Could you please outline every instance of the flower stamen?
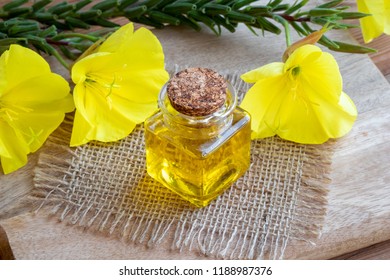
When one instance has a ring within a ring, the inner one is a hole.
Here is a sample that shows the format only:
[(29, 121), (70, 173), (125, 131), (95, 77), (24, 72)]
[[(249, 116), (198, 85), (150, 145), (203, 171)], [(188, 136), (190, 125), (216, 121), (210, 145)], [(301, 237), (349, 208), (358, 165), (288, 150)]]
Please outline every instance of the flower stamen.
[(0, 133), (0, 160), (4, 174), (10, 173), (25, 165), (28, 161), (27, 154), (34, 152), (42, 146), (49, 134), (55, 130), (61, 123), (64, 118), (66, 113), (74, 110), (74, 103), (70, 91), (69, 84), (61, 77), (57, 74), (52, 73), (49, 66), (42, 56), (31, 50), (15, 44), (13, 44), (1, 55), (0, 64), (0, 68), (8, 75), (0, 75), (0, 83), (2, 86), (7, 85), (5, 92), (1, 92), (0, 99), (0, 120), (2, 133)]
[(262, 138), (276, 135), (287, 140), (305, 144), (322, 144), (330, 138), (337, 138), (346, 134), (351, 128), (357, 116), (357, 110), (351, 99), (342, 91), (342, 81), (337, 62), (330, 54), (324, 54), (320, 48), (310, 44), (301, 46), (295, 49), (284, 63), (271, 63), (242, 75), (243, 80), (249, 83), (256, 83), (248, 91), (240, 105), (240, 107), (248, 111), (252, 117), (252, 138)]
[(106, 99), (107, 103), (108, 106), (111, 111), (112, 107), (112, 100), (111, 96), (113, 92), (113, 89), (120, 89), (121, 86), (117, 83), (117, 75), (114, 73), (112, 78), (112, 75), (96, 74), (91, 75), (91, 74), (87, 75), (86, 81), (85, 79), (86, 84), (92, 88), (94, 92), (98, 92), (99, 93)]
[[(82, 114), (78, 114), (80, 122), (75, 120), (73, 127), (70, 146), (82, 145), (92, 140), (106, 142), (116, 141), (125, 137), (135, 128), (136, 124), (141, 123), (157, 109), (158, 92), (168, 79), (168, 74), (164, 68), (164, 56), (161, 44), (151, 31), (142, 27), (134, 31), (134, 24), (130, 23), (121, 27), (110, 36), (97, 48), (88, 53), (81, 59), (76, 62), (72, 68), (72, 78), (76, 85), (74, 89), (75, 105)], [(148, 75), (149, 71), (157, 75)], [(140, 63), (141, 67), (136, 67)], [(84, 124), (88, 122), (88, 127)]]
[(39, 143), (41, 143), (41, 141), (39, 141), (39, 136), (43, 133), (43, 129), (42, 129), (38, 132), (36, 133), (30, 126), (29, 129), (30, 133), (23, 133), (26, 135), (31, 138), (28, 143), (28, 145), (30, 145), (36, 141)]
[(32, 111), (34, 110), (30, 109), (20, 106), (12, 104), (13, 105), (4, 103), (6, 102), (1, 102), (0, 100), (0, 117), (1, 117), (5, 120), (9, 120), (7, 121), (12, 122), (18, 119), (19, 113), (22, 112), (27, 113)]

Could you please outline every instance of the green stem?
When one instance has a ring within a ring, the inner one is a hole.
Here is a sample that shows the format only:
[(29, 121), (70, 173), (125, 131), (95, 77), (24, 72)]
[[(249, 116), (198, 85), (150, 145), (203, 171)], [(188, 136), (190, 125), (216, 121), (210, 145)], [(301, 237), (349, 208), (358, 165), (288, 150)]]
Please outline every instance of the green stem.
[(68, 38), (73, 38), (75, 37), (80, 38), (94, 42), (98, 41), (99, 39), (100, 38), (91, 35), (78, 33), (62, 33), (58, 35), (57, 35), (50, 39), (54, 40), (52, 41), (57, 41)]
[(291, 40), (291, 36), (290, 29), (289, 25), (285, 25), (285, 30), (286, 44), (288, 48), (292, 43)]
[(58, 52), (58, 51), (53, 48), (52, 52), (51, 53), (66, 69), (70, 70), (70, 64), (66, 62), (63, 58)]
[(279, 15), (274, 15), (274, 20), (280, 23), (284, 26), (285, 31), (286, 43), (286, 44), (288, 48), (291, 44), (291, 35), (289, 22), (286, 19)]

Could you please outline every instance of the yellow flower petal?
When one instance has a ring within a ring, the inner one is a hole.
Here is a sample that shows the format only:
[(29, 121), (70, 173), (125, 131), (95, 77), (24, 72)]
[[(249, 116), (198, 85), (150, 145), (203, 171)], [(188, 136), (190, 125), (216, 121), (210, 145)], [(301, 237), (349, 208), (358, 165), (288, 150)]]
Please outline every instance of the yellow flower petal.
[(281, 62), (274, 62), (261, 67), (250, 71), (242, 75), (241, 74), (241, 79), (248, 83), (254, 83), (260, 80), (261, 79), (276, 75), (281, 74), (283, 69), (284, 64)]
[[(115, 67), (119, 67), (124, 68), (122, 63), (118, 65), (116, 62), (114, 67), (111, 62), (115, 58), (114, 54), (106, 52), (98, 52), (100, 53), (95, 53), (88, 56), (76, 62), (73, 66), (71, 70), (71, 75), (72, 81), (76, 84), (84, 83), (86, 79), (90, 79), (90, 78), (94, 73), (107, 72), (117, 71), (119, 69), (115, 69)], [(112, 69), (107, 70), (107, 67), (109, 67)]]
[(296, 98), (293, 94), (289, 94), (287, 90), (287, 94), (279, 98), (278, 102), (275, 102), (273, 109), (267, 118), (267, 122), (272, 125), (278, 135), (282, 138), (287, 140), (307, 144), (305, 143), (316, 144), (326, 141), (329, 137), (324, 132), (321, 124), (312, 110), (312, 106), (308, 105), (304, 99), (300, 98)]
[[(120, 96), (125, 99), (130, 100), (137, 103), (148, 103), (152, 102), (157, 103), (158, 94), (162, 86), (168, 79), (168, 74), (164, 71), (156, 69), (147, 70), (140, 72), (133, 72), (129, 73), (126, 79), (122, 80), (120, 90), (119, 88), (114, 90), (116, 95)], [(153, 76), (153, 79), (149, 78)]]
[[(8, 52), (10, 51), (5, 51), (0, 57), (0, 77), (4, 77), (6, 76), (5, 71), (6, 71), (5, 68), (6, 62), (8, 59)], [(7, 86), (7, 80), (4, 78), (0, 78), (0, 99), (3, 94), (4, 93)]]
[[(142, 27), (135, 31), (134, 34), (129, 41), (127, 46), (124, 51), (124, 53), (130, 52), (133, 53), (133, 63), (128, 66), (134, 70), (145, 69), (149, 69), (155, 67), (164, 67), (164, 55), (162, 47), (159, 41), (155, 35), (151, 31), (147, 29)], [(148, 57), (148, 59), (142, 59), (142, 55)]]
[(250, 112), (252, 119), (253, 138), (262, 138), (272, 136), (276, 134), (287, 140), (307, 144), (320, 144), (331, 138), (337, 138), (346, 134), (352, 127), (357, 115), (356, 108), (352, 101), (342, 90), (342, 81), (336, 61), (330, 54), (324, 53), (316, 46), (306, 45), (295, 50), (289, 57), (279, 74), (272, 70), (266, 78), (259, 79), (246, 94), (240, 107)]
[(388, 0), (357, 0), (358, 10), (364, 13), (371, 14), (371, 15), (360, 19), (360, 22), (364, 40), (367, 43), (371, 42), (375, 38), (379, 36), (384, 32), (386, 23), (386, 30), (390, 29), (390, 13), (385, 13), (387, 8), (387, 12), (389, 12), (389, 5)]
[[(287, 140), (305, 144), (321, 144), (325, 142), (330, 138), (338, 138), (343, 136), (350, 131), (355, 120), (357, 113), (351, 101), (344, 92), (341, 96), (342, 102), (336, 103), (331, 103), (326, 100), (321, 100), (318, 105), (308, 105), (303, 99), (296, 99), (291, 95), (287, 95), (281, 104), (278, 116), (278, 130), (277, 134), (282, 138)], [(348, 98), (349, 100), (345, 102)]]
[(28, 108), (36, 110), (46, 110), (50, 111), (59, 110), (65, 112), (70, 112), (74, 110), (74, 106), (68, 83), (59, 75), (52, 73), (49, 73), (31, 78), (20, 83), (3, 94), (1, 98), (4, 103), (21, 108)]
[[(106, 98), (103, 96), (95, 93), (92, 87), (92, 91), (80, 84), (75, 86), (74, 93), (75, 102), (79, 117), (74, 120), (72, 135), (74, 133), (79, 135), (71, 138), (77, 139), (84, 139), (89, 141), (94, 140), (98, 140), (104, 142), (116, 141), (125, 137), (135, 128), (135, 122), (130, 119), (122, 112), (118, 110), (116, 104), (113, 102), (111, 96)], [(71, 146), (75, 146), (78, 141), (71, 141)], [(85, 130), (85, 128), (89, 128), (89, 130)], [(131, 109), (130, 107), (125, 110)], [(88, 126), (84, 123), (87, 122)]]
[(70, 144), (71, 147), (77, 146), (85, 144), (94, 139), (95, 138), (91, 135), (93, 131), (93, 127), (87, 122), (77, 109), (74, 118), (74, 124), (73, 124), (71, 137)]
[(385, 0), (384, 7), (384, 16), (385, 20), (384, 25), (384, 33), (388, 35), (390, 35), (390, 2), (389, 0)]
[(0, 155), (2, 167), (4, 174), (10, 173), (18, 169), (23, 166), (27, 163), (27, 154), (30, 152), (27, 143), (23, 139), (20, 134), (5, 122), (0, 119)]
[(11, 45), (10, 49), (3, 54), (0, 59), (0, 110), (0, 155), (4, 173), (12, 172), (26, 164), (27, 160), (27, 154), (34, 152), (41, 147), (49, 135), (58, 127), (65, 117), (65, 113), (73, 110), (74, 106), (68, 83), (59, 75), (51, 73), (48, 64), (44, 59), (34, 52), (21, 46)]
[(20, 114), (18, 122), (18, 128), (24, 131), (23, 137), (28, 144), (31, 153), (35, 152), (41, 147), (52, 132), (61, 124), (64, 119), (64, 113), (60, 111), (56, 112), (48, 113), (41, 113), (43, 114), (36, 113)]
[(142, 28), (133, 33), (133, 25), (129, 24), (121, 28), (113, 34), (98, 48), (96, 53), (91, 54), (76, 62), (72, 69), (72, 79), (76, 85), (74, 89), (74, 98), (77, 111), (77, 118), (75, 118), (71, 145), (77, 145), (93, 140), (97, 140), (106, 142), (119, 140), (125, 137), (134, 129), (135, 125), (142, 122), (157, 109), (158, 94), (163, 85), (170, 78), (164, 68), (164, 55), (159, 41), (149, 30)]
[[(342, 92), (338, 104), (329, 103), (325, 101), (318, 107), (314, 106), (313, 108), (317, 116), (321, 121), (321, 125), (329, 138), (338, 138), (343, 136), (348, 133), (351, 129), (356, 119), (357, 115), (357, 110), (354, 103), (346, 93)], [(325, 108), (321, 108), (322, 105)]]
[[(3, 62), (0, 64), (6, 65), (6, 69), (3, 70), (4, 72), (2, 80), (6, 82), (6, 87), (2, 88), (1, 91), (6, 91), (11, 88), (15, 87), (19, 84), (31, 78), (39, 76), (46, 73), (50, 73), (50, 68), (48, 63), (41, 57), (31, 50), (18, 45), (11, 45), (8, 51), (2, 54)], [(24, 65), (27, 67), (20, 68)]]
[(109, 52), (111, 53), (116, 52), (120, 52), (125, 51), (126, 46), (129, 46), (129, 42), (132, 38), (134, 30), (133, 22), (132, 24), (131, 22), (121, 27), (107, 38), (96, 51), (97, 52)]
[(0, 129), (1, 135), (5, 135), (1, 137), (0, 138), (0, 156), (2, 157), (6, 157), (10, 158), (12, 157), (12, 153), (9, 149), (8, 146), (10, 145), (6, 144), (10, 141), (7, 141), (7, 138), (12, 134), (8, 133), (7, 132), (10, 127), (7, 122), (4, 121), (0, 119)]
[(278, 106), (276, 101), (280, 102), (281, 94), (286, 92), (287, 80), (283, 75), (279, 74), (278, 76), (263, 79), (255, 84), (246, 94), (245, 97), (239, 106), (251, 114), (251, 124), (253, 133), (251, 138), (263, 138), (275, 135), (276, 131), (275, 128), (274, 119), (272, 119), (272, 115), (278, 112)]
[(314, 58), (315, 60), (317, 55), (317, 57), (321, 56), (322, 50), (318, 47), (314, 45), (308, 44), (300, 47), (293, 52), (285, 63), (284, 69), (286, 71), (291, 68), (301, 64), (305, 62), (305, 60), (309, 57), (309, 64)]
[(119, 95), (112, 95), (112, 101), (116, 110), (121, 113), (124, 117), (134, 123), (139, 124), (143, 122), (156, 111), (158, 107), (156, 102), (144, 103), (139, 103), (133, 102)]
[[(312, 89), (312, 91), (306, 91), (307, 96), (312, 103), (316, 103), (316, 96), (320, 95), (331, 102), (338, 102), (338, 100), (342, 90), (342, 79), (337, 62), (329, 53), (323, 53), (320, 48), (310, 45), (305, 45), (296, 50), (287, 61), (284, 68), (285, 72), (289, 71), (294, 72), (292, 69), (296, 68), (299, 72), (296, 78), (291, 77), (292, 80), (296, 79), (297, 83), (302, 84), (302, 88), (308, 89)], [(314, 91), (313, 95), (309, 94)]]
[(32, 112), (20, 114), (18, 119), (15, 123), (20, 131), (24, 131), (23, 132), (22, 136), (29, 147), (31, 153), (39, 149), (44, 143), (50, 134), (61, 124), (64, 119), (64, 112), (60, 111), (56, 111), (52, 112), (45, 112), (41, 113), (37, 112)]
[(34, 152), (39, 149), (50, 134), (60, 125), (64, 118), (64, 113), (74, 111), (74, 106), (72, 97), (69, 93), (70, 89), (68, 84), (63, 78), (56, 74), (50, 73), (39, 76), (33, 77), (22, 82), (15, 87), (8, 90), (1, 98), (2, 102), (11, 110), (15, 117), (12, 121), (12, 126), (21, 131), (23, 131), (22, 136), (30, 148), (30, 152)]
[(97, 126), (93, 126), (85, 120), (83, 116), (76, 110), (72, 132), (70, 144), (71, 147), (82, 145), (87, 143), (93, 140), (98, 140), (103, 142), (107, 142), (116, 141), (121, 139), (127, 136), (130, 132), (134, 130), (136, 124), (131, 122), (126, 122), (126, 129), (124, 132), (123, 125), (119, 127), (110, 124), (105, 126), (101, 125)]
[[(133, 57), (136, 53), (129, 52), (124, 54), (100, 53), (93, 54), (81, 60), (74, 65), (72, 69), (72, 79), (75, 84), (84, 83), (95, 87), (96, 94), (110, 95), (117, 94), (132, 101), (141, 103), (156, 102), (159, 90), (162, 86), (169, 78), (168, 73), (164, 70), (164, 64), (158, 61), (163, 61), (163, 57), (144, 54), (149, 57), (142, 62), (142, 57)], [(139, 64), (143, 64), (143, 69), (134, 69), (134, 65)]]

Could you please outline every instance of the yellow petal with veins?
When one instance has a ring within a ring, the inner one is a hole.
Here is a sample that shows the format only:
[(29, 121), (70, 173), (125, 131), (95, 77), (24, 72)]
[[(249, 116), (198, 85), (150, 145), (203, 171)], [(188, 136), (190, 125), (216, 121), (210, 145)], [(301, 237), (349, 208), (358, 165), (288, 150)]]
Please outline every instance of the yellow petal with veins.
[(254, 83), (260, 80), (261, 79), (269, 77), (280, 74), (282, 73), (284, 65), (284, 63), (280, 62), (274, 62), (250, 71), (242, 75), (241, 74), (241, 79), (248, 83)]
[(116, 141), (125, 137), (134, 129), (135, 125), (141, 123), (157, 109), (157, 102), (159, 91), (168, 79), (168, 74), (164, 68), (164, 56), (162, 48), (158, 40), (149, 30), (142, 28), (134, 32), (132, 23), (122, 27), (113, 34), (92, 54), (86, 56), (75, 63), (72, 69), (72, 79), (76, 85), (74, 89), (74, 98), (77, 111), (72, 133), (71, 146), (80, 145), (92, 140), (97, 140), (105, 142)]
[[(330, 54), (322, 52), (320, 48), (310, 45), (304, 45), (293, 52), (279, 70), (275, 71), (274, 64), (261, 67), (242, 76), (258, 79), (245, 96), (240, 106), (249, 112), (252, 118), (252, 138), (262, 138), (277, 135), (286, 140), (307, 144), (320, 144), (331, 138), (337, 138), (346, 134), (352, 127), (357, 115), (357, 110), (351, 99), (342, 91), (342, 80), (337, 63)], [(272, 69), (267, 73), (260, 73), (268, 69)]]
[(357, 0), (358, 10), (364, 13), (370, 14), (371, 15), (360, 19), (360, 22), (364, 40), (367, 43), (371, 42), (375, 38), (380, 36), (384, 32), (390, 35), (390, 5), (388, 0)]
[(125, 48), (129, 46), (131, 40), (134, 32), (134, 28), (133, 23), (130, 23), (123, 26), (122, 26), (112, 34), (99, 46), (95, 52), (110, 52), (110, 53), (126, 51), (126, 49)]
[(35, 111), (53, 111), (57, 110), (66, 112), (70, 112), (74, 110), (74, 105), (71, 94), (69, 94), (70, 90), (69, 85), (61, 76), (53, 73), (47, 73), (36, 77), (31, 78), (20, 83), (3, 94), (1, 99), (4, 103), (21, 108), (29, 108)]
[[(121, 103), (118, 104), (117, 99), (114, 95), (105, 96), (102, 94), (95, 93), (100, 90), (92, 86), (83, 87), (85, 86), (82, 84), (78, 84), (74, 89), (75, 104), (77, 109), (78, 117), (74, 119), (74, 124), (72, 133), (71, 146), (75, 146), (86, 143), (92, 140), (98, 140), (104, 142), (116, 141), (125, 137), (134, 129), (137, 118), (137, 113), (130, 110), (133, 108), (129, 106), (123, 108)], [(147, 106), (142, 106), (141, 110), (147, 108)]]
[(49, 135), (58, 127), (63, 120), (66, 112), (71, 112), (74, 108), (73, 99), (69, 92), (69, 85), (63, 78), (56, 74), (50, 72), (49, 66), (43, 58), (31, 50), (17, 45), (11, 45), (8, 51), (4, 52), (0, 58), (0, 157), (3, 170), (6, 174), (14, 171), (21, 167), (27, 163), (27, 154), (34, 152), (40, 148), (46, 140)]
[(296, 77), (291, 77), (291, 83), (295, 82), (305, 89), (308, 100), (313, 103), (317, 103), (316, 99), (317, 95), (321, 95), (324, 99), (327, 99), (332, 102), (337, 102), (342, 90), (342, 79), (337, 62), (329, 53), (322, 52), (320, 48), (312, 45), (304, 45), (295, 51), (290, 57), (285, 64), (284, 70), (285, 72), (293, 75), (293, 69), (300, 69), (294, 71), (300, 71)]
[(5, 92), (15, 87), (19, 84), (29, 79), (35, 77), (43, 75), (41, 74), (51, 73), (49, 65), (43, 58), (33, 51), (29, 49), (22, 47), (18, 45), (11, 45), (9, 50), (2, 54), (2, 59), (0, 68), (4, 68), (0, 72), (2, 75), (1, 81), (6, 82), (6, 87), (2, 88), (0, 86), (0, 95)]
[(95, 135), (93, 126), (90, 125), (88, 121), (86, 121), (84, 117), (80, 114), (79, 110), (76, 110), (74, 117), (74, 123), (77, 123), (77, 126), (73, 125), (72, 133), (71, 136), (70, 145), (71, 147), (85, 144), (92, 140), (96, 138)]
[(389, 0), (385, 0), (384, 3), (384, 33), (388, 35), (390, 35), (390, 2)]
[(30, 151), (27, 144), (21, 136), (20, 132), (16, 130), (7, 123), (0, 120), (0, 152), (2, 168), (5, 175), (14, 171), (15, 171), (27, 163), (27, 155)]
[(130, 121), (126, 121), (126, 128), (124, 128), (123, 123), (121, 126), (113, 125), (108, 127), (103, 125), (95, 126), (97, 125), (92, 125), (86, 121), (82, 115), (76, 110), (74, 119), (74, 123), (77, 123), (77, 126), (73, 126), (71, 138), (70, 146), (77, 146), (85, 144), (93, 140), (98, 139), (103, 142), (108, 142), (115, 141), (121, 139), (129, 134), (135, 128), (136, 124)]
[(286, 92), (287, 80), (281, 73), (272, 77), (265, 78), (256, 83), (246, 94), (240, 106), (242, 108), (249, 112), (251, 116), (252, 134), (252, 138), (263, 138), (275, 135), (276, 134), (275, 121), (272, 117), (277, 111), (277, 104), (281, 97)]

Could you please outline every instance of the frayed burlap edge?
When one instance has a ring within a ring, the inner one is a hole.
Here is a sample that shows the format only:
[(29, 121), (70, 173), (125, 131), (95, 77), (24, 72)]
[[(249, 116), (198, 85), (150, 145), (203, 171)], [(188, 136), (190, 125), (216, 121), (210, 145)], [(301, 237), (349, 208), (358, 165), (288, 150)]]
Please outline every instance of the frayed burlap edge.
[[(304, 165), (302, 169), (301, 187), (297, 197), (297, 203), (295, 211), (295, 216), (291, 226), (291, 236), (293, 239), (305, 241), (315, 245), (315, 239), (320, 236), (327, 211), (328, 202), (327, 198), (331, 181), (330, 176), (331, 162), (334, 151), (334, 143), (332, 139), (329, 142), (321, 145), (306, 145), (306, 157), (309, 157), (308, 162), (315, 162), (315, 164), (307, 165), (309, 164)], [(313, 222), (307, 222), (311, 220)]]
[[(280, 209), (280, 211), (288, 211), (285, 215), (292, 218), (282, 231), (275, 234), (269, 234), (269, 229), (248, 234), (238, 234), (237, 228), (215, 232), (211, 232), (203, 225), (190, 224), (187, 220), (183, 221), (165, 220), (163, 216), (156, 220), (149, 216), (134, 217), (118, 213), (113, 215), (78, 205), (73, 205), (65, 198), (67, 189), (63, 187), (68, 184), (70, 174), (68, 168), (76, 158), (78, 148), (68, 148), (73, 116), (69, 115), (59, 129), (50, 137), (45, 146), (44, 151), (40, 155), (34, 178), (35, 190), (31, 197), (36, 203), (36, 212), (40, 211), (56, 216), (61, 221), (67, 221), (71, 224), (81, 226), (87, 229), (116, 234), (127, 241), (146, 244), (152, 247), (167, 241), (167, 237), (171, 235), (172, 249), (179, 250), (197, 250), (206, 255), (219, 258), (242, 259), (279, 259), (283, 258), (284, 251), (290, 239), (300, 240), (314, 244), (322, 228), (327, 208), (327, 200), (328, 186), (330, 182), (329, 176), (333, 146), (332, 141), (322, 145), (299, 145), (303, 151), (304, 163), (298, 177), (300, 186), (293, 195), (295, 196), (295, 205), (287, 209)], [(229, 77), (238, 89), (243, 86), (235, 74)], [(259, 233), (265, 236), (262, 238), (258, 238)], [(214, 238), (214, 235), (219, 235), (219, 240)], [(172, 229), (174, 233), (170, 235)], [(263, 227), (267, 226), (266, 222)]]

